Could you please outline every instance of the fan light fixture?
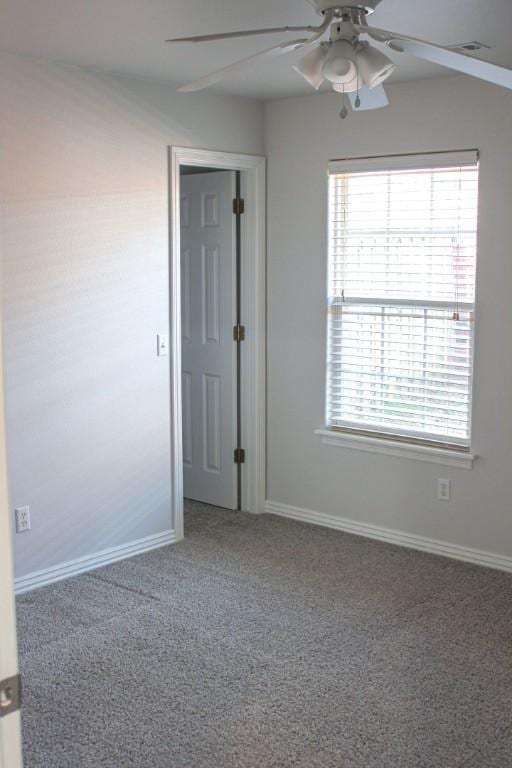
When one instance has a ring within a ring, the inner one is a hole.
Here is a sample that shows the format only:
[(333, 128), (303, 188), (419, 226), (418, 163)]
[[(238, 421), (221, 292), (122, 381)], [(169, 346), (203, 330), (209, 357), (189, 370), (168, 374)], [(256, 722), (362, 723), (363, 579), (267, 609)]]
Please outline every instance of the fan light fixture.
[(350, 82), (338, 84), (339, 83), (332, 83), (332, 88), (336, 93), (346, 94), (353, 93), (359, 90), (361, 86), (361, 82), (359, 77), (356, 73), (356, 76)]
[(327, 52), (322, 44), (314, 49), (301, 59), (293, 66), (294, 70), (301, 74), (312, 87), (318, 90), (324, 81), (323, 65), (327, 56)]
[(323, 76), (332, 83), (338, 85), (351, 83), (357, 75), (357, 68), (354, 59), (354, 48), (350, 42), (344, 39), (340, 39), (332, 43), (326, 56), (323, 66)]
[(394, 63), (382, 52), (366, 43), (354, 43), (346, 39), (339, 39), (329, 43), (322, 43), (301, 59), (294, 65), (294, 69), (301, 74), (317, 91), (325, 80), (329, 81), (333, 90), (339, 93), (352, 93), (365, 86), (372, 89), (382, 84), (392, 73), (395, 69)]
[(372, 47), (367, 43), (362, 43), (356, 55), (357, 67), (359, 74), (363, 81), (369, 88), (373, 88), (383, 83), (394, 71), (396, 67), (394, 63), (384, 54), (376, 48)]

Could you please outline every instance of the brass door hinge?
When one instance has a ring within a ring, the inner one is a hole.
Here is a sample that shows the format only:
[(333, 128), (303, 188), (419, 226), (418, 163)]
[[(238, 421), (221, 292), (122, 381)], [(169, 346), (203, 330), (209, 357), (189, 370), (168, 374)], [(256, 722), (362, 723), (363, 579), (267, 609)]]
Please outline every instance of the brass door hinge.
[(6, 716), (20, 709), (21, 707), (21, 676), (18, 674), (0, 681), (0, 717)]
[(241, 342), (245, 340), (245, 326), (238, 324), (233, 327), (233, 340), (236, 342)]
[(243, 198), (234, 198), (233, 201), (233, 214), (238, 216), (244, 214), (245, 210), (245, 202)]
[(237, 464), (244, 464), (245, 462), (245, 450), (240, 448), (238, 448), (234, 450), (234, 463)]

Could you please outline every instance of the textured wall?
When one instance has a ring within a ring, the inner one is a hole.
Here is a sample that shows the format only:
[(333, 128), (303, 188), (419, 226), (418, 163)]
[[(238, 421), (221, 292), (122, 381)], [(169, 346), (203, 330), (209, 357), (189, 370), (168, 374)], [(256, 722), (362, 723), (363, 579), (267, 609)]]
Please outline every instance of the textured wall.
[(168, 86), (147, 80), (130, 80), (3, 54), (0, 58), (0, 172), (1, 240), (9, 475), (11, 506), (31, 505), (32, 532), (15, 536), (16, 575), (22, 575), (170, 528), (169, 389), (168, 358), (156, 358), (156, 334), (168, 330), (167, 146), (173, 144), (254, 153), (262, 153), (262, 107), (256, 103), (208, 94), (178, 95)]
[[(338, 119), (339, 98), (328, 94), (271, 102), (267, 107), (268, 203), (268, 497), (275, 501), (512, 556), (512, 354), (512, 255), (512, 154), (509, 149), (512, 132), (512, 93), (460, 76), (389, 86), (392, 105), (386, 109), (351, 116), (343, 122)], [(481, 149), (479, 254), (477, 272), (477, 308), (474, 407), (474, 450), (480, 456), (471, 472), (426, 463), (325, 446), (312, 431), (324, 423), (326, 247), (326, 167), (329, 159), (347, 157), (476, 147)], [(452, 502), (437, 502), (437, 477), (452, 478)]]

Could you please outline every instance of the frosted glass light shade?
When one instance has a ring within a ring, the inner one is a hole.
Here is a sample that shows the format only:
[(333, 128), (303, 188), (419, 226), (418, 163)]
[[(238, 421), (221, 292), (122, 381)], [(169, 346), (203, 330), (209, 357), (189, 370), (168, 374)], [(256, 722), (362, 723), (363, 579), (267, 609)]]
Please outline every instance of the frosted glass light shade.
[(320, 44), (298, 61), (293, 67), (303, 77), (318, 91), (324, 80), (323, 66), (327, 53)]
[(355, 56), (354, 48), (348, 40), (338, 40), (331, 44), (324, 61), (323, 66), (323, 76), (332, 83), (341, 84), (351, 82), (357, 74), (356, 64), (354, 60)]
[(368, 45), (364, 45), (356, 54), (357, 67), (360, 75), (363, 81), (370, 89), (382, 83), (392, 74), (396, 66), (386, 55), (377, 49)]
[(351, 82), (341, 84), (337, 83), (332, 83), (332, 89), (339, 93), (344, 93), (348, 94), (357, 91), (361, 86), (361, 81), (357, 74), (356, 75)]

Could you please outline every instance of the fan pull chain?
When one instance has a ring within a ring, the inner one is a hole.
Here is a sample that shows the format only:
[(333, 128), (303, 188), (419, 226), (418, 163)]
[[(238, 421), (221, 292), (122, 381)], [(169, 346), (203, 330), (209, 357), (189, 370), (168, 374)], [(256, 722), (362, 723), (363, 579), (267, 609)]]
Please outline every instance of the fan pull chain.
[(359, 109), (361, 105), (361, 101), (359, 93), (360, 84), (359, 83), (359, 72), (357, 75), (357, 90), (356, 97), (354, 105), (356, 109)]
[(348, 110), (346, 106), (345, 99), (345, 89), (343, 86), (342, 97), (342, 108), (339, 114), (340, 118), (343, 120), (348, 116)]

